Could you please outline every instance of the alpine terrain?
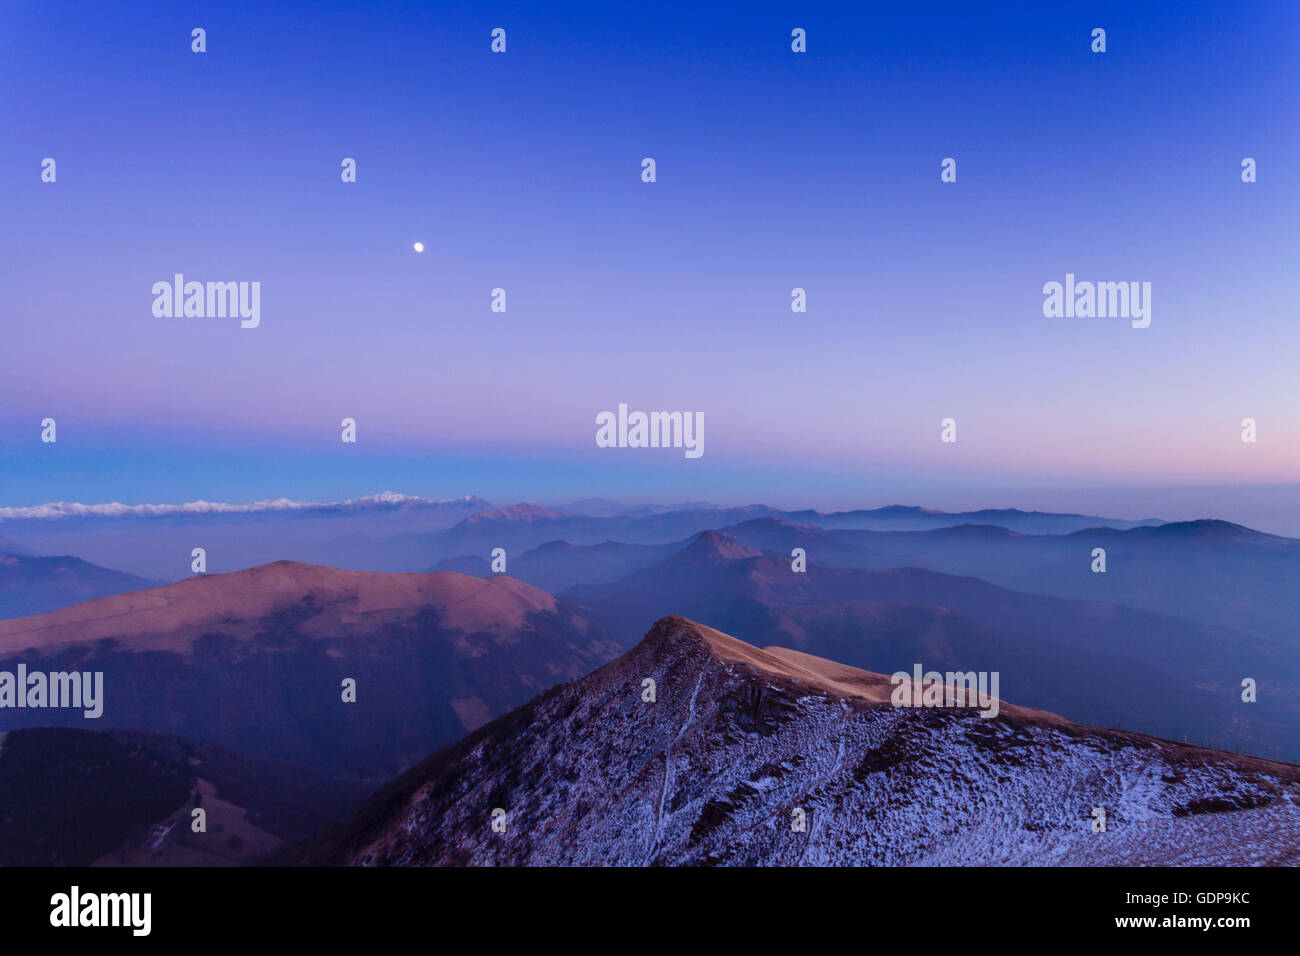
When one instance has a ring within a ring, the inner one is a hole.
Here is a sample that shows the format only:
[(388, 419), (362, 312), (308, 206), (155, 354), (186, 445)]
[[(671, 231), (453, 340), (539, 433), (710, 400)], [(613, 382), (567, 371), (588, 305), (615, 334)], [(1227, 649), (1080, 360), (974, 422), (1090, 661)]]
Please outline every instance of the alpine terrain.
[(378, 792), (346, 821), (281, 854), (279, 863), (372, 865), (822, 865), (1283, 864), (1300, 862), (1300, 768), (1126, 732), (1085, 728), (1050, 713), (1001, 704), (995, 717), (980, 717), (975, 707), (894, 707), (889, 678), (782, 648), (759, 649), (681, 616), (661, 619), (633, 650), (580, 680), (558, 686), (434, 755)]

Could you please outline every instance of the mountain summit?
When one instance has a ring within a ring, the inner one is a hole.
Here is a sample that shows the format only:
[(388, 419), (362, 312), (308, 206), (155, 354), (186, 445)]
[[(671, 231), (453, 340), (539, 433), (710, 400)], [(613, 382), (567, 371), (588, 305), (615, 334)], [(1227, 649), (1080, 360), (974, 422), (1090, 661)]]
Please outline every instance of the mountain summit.
[(1004, 705), (998, 717), (985, 720), (969, 709), (911, 709), (890, 705), (890, 679), (789, 650), (756, 647), (675, 615), (658, 621), (640, 644), (619, 659), (576, 682), (558, 687), (433, 756), (373, 796), (350, 820), (290, 850), (279, 862), (369, 865), (691, 865), (1112, 864), (1296, 863), (1300, 836), (1300, 769), (1127, 733), (1086, 729), (1047, 713)]

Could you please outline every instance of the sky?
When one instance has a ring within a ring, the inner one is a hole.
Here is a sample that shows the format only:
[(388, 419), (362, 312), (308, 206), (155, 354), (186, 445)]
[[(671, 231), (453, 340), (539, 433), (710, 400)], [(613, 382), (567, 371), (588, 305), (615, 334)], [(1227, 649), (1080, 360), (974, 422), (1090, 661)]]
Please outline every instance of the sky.
[[(475, 493), (496, 501), (635, 496), (836, 508), (903, 502), (937, 507), (1022, 506), (1136, 517), (1255, 516), (1255, 527), (1300, 525), (1300, 346), (1295, 285), (1300, 187), (1285, 165), (1299, 155), (1300, 8), (1292, 3), (922, 5), (694, 4), (87, 4), (6, 2), (0, 13), (0, 504), (351, 498), (388, 489), (435, 498)], [(194, 281), (260, 281), (262, 322), (154, 316), (152, 286), (179, 272)], [(1045, 318), (1042, 288), (1072, 272), (1081, 280), (1151, 282), (1151, 327), (1116, 318)], [(706, 450), (596, 448), (596, 415), (618, 407), (702, 413)], [(357, 420), (357, 443), (340, 442), (342, 418)], [(1258, 182), (1241, 182), (1242, 158), (1257, 160)], [(957, 420), (957, 442), (940, 442), (940, 421)], [(340, 181), (342, 158), (357, 160), (357, 182)], [(940, 182), (943, 158), (957, 160), (957, 182)], [(44, 418), (57, 420), (57, 443), (40, 442)], [(793, 28), (807, 30), (807, 53), (790, 50)], [(792, 288), (806, 289), (807, 312), (791, 312)], [(1244, 417), (1257, 420), (1257, 442), (1240, 441)], [(206, 53), (191, 52), (192, 28), (206, 30)], [(1093, 28), (1106, 29), (1107, 52), (1091, 52)], [(490, 311), (492, 289), (506, 289), (507, 311)], [(506, 29), (506, 53), (490, 52), (495, 27)], [(641, 181), (642, 158), (656, 159), (656, 182)], [(57, 181), (41, 182), (43, 158), (56, 159)]]

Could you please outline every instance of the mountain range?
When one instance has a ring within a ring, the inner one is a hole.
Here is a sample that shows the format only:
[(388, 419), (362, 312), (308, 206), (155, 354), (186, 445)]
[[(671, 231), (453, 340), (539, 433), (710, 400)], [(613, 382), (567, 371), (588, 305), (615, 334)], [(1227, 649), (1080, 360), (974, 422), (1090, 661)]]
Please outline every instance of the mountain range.
[(555, 540), (580, 545), (619, 542), (629, 544), (664, 545), (757, 518), (771, 518), (807, 526), (840, 529), (931, 529), (971, 523), (995, 524), (1022, 532), (1061, 533), (1092, 527), (1128, 528), (1157, 523), (1005, 509), (952, 513), (906, 506), (824, 513), (809, 509), (789, 511), (762, 505), (723, 508), (700, 503), (668, 506), (628, 505), (593, 499), (556, 509), (524, 503), (500, 509), (473, 495), (441, 501), (387, 492), (345, 502), (302, 502), (284, 498), (246, 504), (199, 501), (175, 505), (80, 504), (60, 502), (23, 508), (0, 508), (0, 533), (18, 546), (43, 554), (72, 554), (90, 562), (152, 579), (175, 580), (190, 574), (193, 548), (204, 548), (210, 572), (232, 571), (284, 559), (361, 571), (421, 571), (445, 559), (485, 555), (502, 546), (513, 556)]
[[(1024, 534), (1001, 526), (968, 524), (927, 531), (830, 530), (765, 515), (715, 529), (744, 545), (787, 556), (802, 547), (810, 567), (880, 571), (910, 567), (979, 578), (1015, 591), (1107, 602), (1212, 624), (1294, 645), (1300, 612), (1300, 540), (1270, 535), (1221, 521), (1181, 522), (1123, 530), (1099, 527), (1063, 534)], [(696, 535), (654, 546), (608, 541), (586, 546), (556, 539), (522, 552), (509, 550), (508, 573), (550, 591), (615, 582), (687, 548)], [(440, 560), (432, 569), (488, 575), (490, 549)], [(1097, 548), (1105, 551), (1106, 571), (1094, 571)]]
[[(559, 508), (383, 496), (333, 504), (276, 501), (249, 506), (65, 506), (0, 522), (0, 683), (15, 670), (103, 672), (103, 717), (88, 720), (80, 709), (0, 708), (0, 825), (14, 860), (142, 865), (252, 863), (284, 850), (284, 862), (435, 863), (814, 863), (1293, 862), (1295, 775), (1300, 753), (1300, 652), (1293, 624), (1300, 612), (1300, 542), (1221, 521), (1131, 522), (1017, 511), (946, 513), (901, 506), (852, 513), (582, 502)], [(888, 674), (913, 670), (997, 674), (1002, 716), (890, 707)], [(90, 791), (76, 784), (45, 813), (30, 780), (63, 774), (115, 795), (102, 813), (77, 809)], [(191, 573), (190, 545), (206, 548), (211, 569), (275, 553), (282, 558), (220, 573)], [(1074, 831), (1087, 800), (1106, 801), (1109, 832)], [(507, 831), (483, 842), (477, 828), (484, 799), (506, 815)], [(661, 691), (650, 711), (631, 708), (622, 682), (640, 689), (648, 676)], [(779, 816), (799, 808), (809, 823), (803, 841), (783, 838)], [(191, 835), (185, 818), (203, 803), (223, 830)], [(377, 786), (374, 797), (334, 829), (320, 829)], [(173, 585), (132, 573), (166, 563)], [(328, 556), (337, 566), (283, 559), (283, 554)], [(89, 831), (67, 827), (72, 812), (94, 822)], [(291, 794), (297, 817), (275, 797)], [(505, 574), (492, 568), (504, 548)]]

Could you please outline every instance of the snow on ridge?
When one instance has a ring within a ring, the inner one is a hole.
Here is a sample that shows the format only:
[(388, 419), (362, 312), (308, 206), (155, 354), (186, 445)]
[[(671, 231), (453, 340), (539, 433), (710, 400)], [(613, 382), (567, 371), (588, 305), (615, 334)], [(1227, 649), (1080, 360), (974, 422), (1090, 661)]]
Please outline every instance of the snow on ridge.
[(430, 499), (386, 491), (381, 493), (337, 502), (296, 501), (285, 497), (266, 499), (244, 504), (198, 500), (181, 504), (149, 504), (129, 505), (117, 502), (90, 505), (76, 502), (53, 502), (27, 507), (0, 507), (0, 521), (54, 519), (77, 517), (141, 517), (179, 515), (236, 514), (254, 514), (318, 510), (361, 509), (367, 508), (487, 506), (487, 502), (472, 494), (450, 499)]

